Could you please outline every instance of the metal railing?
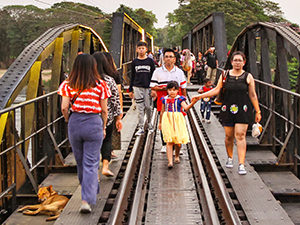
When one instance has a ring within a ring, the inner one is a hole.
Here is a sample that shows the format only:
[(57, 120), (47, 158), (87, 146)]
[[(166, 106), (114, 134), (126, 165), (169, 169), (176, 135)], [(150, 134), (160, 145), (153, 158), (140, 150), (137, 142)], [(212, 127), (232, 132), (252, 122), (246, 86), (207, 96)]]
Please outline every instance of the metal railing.
[[(57, 91), (55, 91), (22, 103), (7, 108), (0, 111), (0, 118), (7, 117), (5, 131), (1, 143), (1, 150), (0, 154), (1, 166), (1, 173), (2, 177), (0, 198), (2, 207), (6, 208), (9, 199), (12, 199), (12, 209), (16, 208), (16, 195), (17, 191), (25, 182), (27, 176), (35, 192), (38, 192), (38, 183), (42, 177), (47, 174), (49, 165), (55, 164), (55, 150), (61, 163), (64, 166), (64, 160), (61, 148), (68, 140), (66, 136), (66, 125), (60, 112), (55, 112), (53, 109), (54, 98), (57, 98)], [(30, 127), (25, 127), (26, 111), (29, 107), (34, 107), (34, 120)], [(44, 172), (41, 173), (36, 170), (44, 163)], [(54, 107), (59, 109), (61, 107)], [(7, 194), (12, 193), (11, 196)]]
[[(68, 143), (67, 131), (67, 127), (60, 110), (60, 100), (54, 108), (55, 99), (58, 98), (57, 91), (55, 91), (36, 98), (4, 109), (0, 111), (1, 124), (4, 128), (4, 133), (0, 145), (0, 173), (2, 177), (0, 192), (0, 207), (7, 208), (9, 204), (15, 210), (17, 192), (24, 183), (28, 179), (37, 194), (39, 182), (41, 182), (41, 177), (47, 176), (49, 167), (55, 167), (55, 161), (59, 163), (59, 166), (65, 166), (65, 162), (62, 147)], [(131, 69), (131, 61), (123, 64), (118, 70), (122, 76), (124, 81), (129, 81)], [(32, 127), (25, 126), (26, 114), (28, 107), (32, 107), (34, 116)], [(36, 169), (40, 167), (44, 167), (43, 174)], [(21, 175), (24, 179), (19, 179)]]
[(300, 148), (299, 144), (300, 134), (300, 94), (279, 87), (259, 80), (255, 80), (256, 83), (260, 106), (263, 118), (263, 126), (264, 128), (262, 134), (259, 139), (262, 143), (272, 144), (273, 152), (277, 154), (277, 160), (276, 164), (279, 165), (290, 164), (293, 168), (296, 175), (298, 175), (298, 165), (300, 158)]
[(124, 85), (129, 85), (131, 76), (130, 77), (131, 71), (131, 65), (132, 61), (128, 61), (128, 62), (123, 63), (120, 68), (117, 69), (122, 76), (123, 84)]

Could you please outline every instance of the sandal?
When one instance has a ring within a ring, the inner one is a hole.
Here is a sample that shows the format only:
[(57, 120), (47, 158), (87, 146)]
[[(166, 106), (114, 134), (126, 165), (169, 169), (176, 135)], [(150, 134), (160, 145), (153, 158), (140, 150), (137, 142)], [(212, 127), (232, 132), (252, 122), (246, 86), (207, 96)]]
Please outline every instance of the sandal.
[(119, 157), (116, 155), (115, 155), (112, 151), (111, 154), (111, 159), (115, 159)]
[(102, 174), (108, 177), (113, 177), (114, 175), (114, 173), (109, 170), (105, 171), (107, 172), (102, 172)]
[(168, 164), (168, 169), (172, 169), (173, 168), (173, 164), (169, 163)]

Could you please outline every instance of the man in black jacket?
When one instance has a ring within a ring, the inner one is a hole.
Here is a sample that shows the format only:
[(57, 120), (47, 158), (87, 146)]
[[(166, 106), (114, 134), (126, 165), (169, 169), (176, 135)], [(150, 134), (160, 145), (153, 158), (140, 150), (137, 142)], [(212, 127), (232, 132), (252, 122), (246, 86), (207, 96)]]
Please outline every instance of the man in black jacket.
[(134, 97), (137, 106), (139, 117), (138, 130), (135, 135), (141, 135), (144, 133), (143, 120), (146, 112), (148, 123), (148, 130), (152, 133), (153, 129), (150, 123), (151, 111), (151, 95), (150, 97), (151, 90), (149, 85), (152, 77), (153, 71), (155, 70), (155, 66), (153, 60), (146, 55), (147, 50), (148, 50), (146, 42), (142, 41), (138, 42), (136, 50), (138, 55), (132, 62), (131, 69), (131, 77), (129, 91), (129, 95), (132, 99)]
[(212, 46), (206, 51), (204, 56), (206, 57), (208, 69), (207, 68), (207, 73), (206, 78), (210, 79), (212, 82), (214, 84), (216, 80), (216, 76), (217, 72), (218, 62), (217, 57), (215, 53), (215, 47)]

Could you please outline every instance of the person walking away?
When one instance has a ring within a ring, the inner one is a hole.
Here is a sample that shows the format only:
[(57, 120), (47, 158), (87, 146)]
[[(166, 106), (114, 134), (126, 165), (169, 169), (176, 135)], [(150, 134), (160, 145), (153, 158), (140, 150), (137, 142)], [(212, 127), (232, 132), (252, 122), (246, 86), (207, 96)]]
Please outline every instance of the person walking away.
[(242, 69), (246, 62), (246, 58), (243, 52), (237, 51), (232, 54), (231, 61), (232, 68), (229, 72), (223, 85), (223, 76), (220, 76), (216, 87), (209, 91), (192, 98), (198, 100), (203, 98), (216, 96), (220, 91), (222, 86), (224, 85), (224, 95), (220, 115), (225, 132), (225, 145), (227, 152), (228, 158), (226, 163), (226, 167), (231, 168), (233, 167), (233, 150), (234, 140), (235, 138), (237, 148), (239, 165), (238, 168), (238, 172), (241, 176), (247, 173), (245, 166), (244, 167), (246, 152), (246, 137), (247, 129), (252, 117), (250, 109), (252, 103), (255, 110), (255, 122), (260, 122), (261, 118), (261, 113), (255, 89), (255, 83), (252, 75)]
[(215, 47), (211, 46), (205, 53), (204, 55), (205, 55), (207, 62), (207, 66), (208, 66), (206, 78), (210, 79), (211, 80), (213, 84), (215, 84), (217, 71), (218, 63), (217, 57), (215, 51)]
[[(205, 122), (209, 124), (210, 123), (211, 123), (210, 119), (211, 111), (211, 103), (212, 101), (210, 97), (205, 98), (201, 99), (201, 103), (200, 110), (202, 116), (202, 120), (203, 124)], [(204, 81), (204, 85), (199, 88), (198, 93), (204, 93), (209, 91), (213, 88), (211, 80), (210, 80), (207, 78), (205, 78)], [(204, 116), (205, 114), (206, 112), (206, 117)]]
[[(123, 79), (119, 72), (118, 71), (116, 65), (112, 56), (111, 53), (107, 52), (103, 52), (103, 53), (108, 61), (109, 65), (103, 64), (104, 73), (113, 78), (115, 81), (116, 82), (119, 94), (119, 96), (121, 111), (122, 113), (123, 114), (123, 100), (122, 85)], [(112, 159), (117, 158), (117, 154), (116, 156), (112, 150), (111, 153), (111, 157)], [(122, 115), (121, 119), (124, 116)]]
[(181, 57), (178, 51), (177, 47), (173, 47), (173, 49), (175, 53), (176, 61), (175, 62), (175, 66), (179, 67), (180, 69), (181, 67), (181, 62), (180, 61)]
[[(162, 104), (161, 97), (165, 96), (167, 95), (167, 91), (166, 86), (168, 82), (173, 80), (177, 82), (179, 86), (179, 94), (185, 96), (186, 96), (186, 85), (187, 87), (185, 75), (182, 70), (175, 66), (175, 60), (176, 62), (175, 54), (173, 49), (165, 49), (164, 54), (163, 52), (164, 64), (162, 67), (156, 68), (156, 69), (153, 74), (150, 85), (151, 89), (156, 92), (157, 98), (157, 111), (160, 112), (162, 108)], [(162, 145), (161, 152), (166, 152), (166, 143), (165, 143), (161, 131), (161, 137)]]
[(192, 84), (190, 81), (192, 74), (192, 72), (193, 66), (191, 53), (189, 49), (185, 49), (184, 54), (184, 59), (182, 63), (182, 67), (183, 69), (187, 74), (187, 84), (193, 85)]
[(138, 130), (135, 135), (140, 135), (144, 134), (144, 126), (143, 128), (144, 120), (144, 116), (146, 112), (148, 124), (148, 131), (152, 132), (153, 128), (151, 124), (151, 108), (150, 83), (155, 66), (153, 60), (146, 56), (147, 48), (147, 43), (142, 41), (138, 42), (136, 50), (138, 55), (137, 58), (132, 61), (131, 70), (131, 77), (129, 90), (129, 94), (130, 98), (134, 98), (137, 106), (139, 119), (138, 126)]
[[(58, 94), (62, 96), (61, 110), (65, 120), (68, 124), (68, 136), (77, 165), (77, 170), (79, 181), (81, 185), (81, 193), (82, 203), (80, 209), (80, 213), (91, 213), (91, 208), (90, 204), (95, 205), (99, 191), (98, 175), (98, 171), (100, 156), (100, 150), (105, 132), (107, 117), (107, 100), (111, 95), (110, 91), (105, 82), (97, 72), (95, 59), (90, 54), (80, 54), (75, 59), (72, 70), (69, 76), (59, 87)], [(72, 113), (69, 119), (69, 104), (72, 103), (71, 109)]]
[(198, 55), (198, 57), (196, 61), (196, 75), (198, 82), (199, 85), (203, 84), (204, 76), (204, 61), (202, 55), (202, 54), (199, 50)]
[(122, 77), (118, 71), (116, 65), (112, 56), (111, 53), (107, 52), (103, 52), (103, 53), (108, 61), (109, 65), (108, 63), (109, 66), (103, 65), (104, 73), (113, 78), (115, 81), (117, 85), (119, 94), (121, 110), (123, 113), (123, 99), (122, 88), (122, 84), (123, 80)]
[(122, 128), (122, 124), (121, 120), (123, 115), (121, 109), (118, 88), (116, 83), (114, 79), (110, 76), (105, 73), (105, 68), (107, 71), (109, 67), (112, 71), (112, 69), (104, 53), (102, 52), (95, 52), (92, 56), (96, 59), (97, 65), (97, 71), (104, 79), (111, 92), (111, 95), (108, 99), (107, 104), (108, 112), (108, 116), (106, 128), (106, 135), (103, 142), (101, 149), (102, 161), (102, 174), (106, 176), (114, 176), (113, 172), (109, 170), (109, 163), (111, 159), (112, 145), (112, 140), (114, 119), (117, 131), (120, 132)]
[(178, 95), (179, 91), (179, 84), (175, 81), (169, 81), (166, 87), (168, 95), (162, 98), (162, 110), (160, 115), (159, 128), (162, 131), (164, 140), (167, 144), (167, 150), (168, 168), (173, 168), (173, 146), (175, 146), (175, 156), (174, 163), (180, 163), (180, 159), (179, 156), (180, 152), (181, 144), (185, 144), (189, 142), (189, 137), (188, 132), (186, 126), (185, 119), (181, 111), (181, 108), (184, 108), (185, 111), (189, 110), (196, 102), (196, 100), (188, 105), (185, 103), (186, 97)]

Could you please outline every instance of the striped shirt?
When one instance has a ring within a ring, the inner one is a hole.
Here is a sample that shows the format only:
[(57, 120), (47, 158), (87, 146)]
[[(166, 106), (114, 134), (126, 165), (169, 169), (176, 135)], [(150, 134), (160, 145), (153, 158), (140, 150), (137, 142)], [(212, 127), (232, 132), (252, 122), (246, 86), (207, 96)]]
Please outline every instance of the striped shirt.
[(101, 80), (97, 83), (96, 87), (92, 88), (86, 89), (79, 93), (79, 91), (80, 90), (71, 88), (68, 80), (65, 80), (60, 86), (58, 92), (59, 95), (69, 97), (72, 99), (78, 92), (79, 94), (71, 108), (71, 111), (75, 112), (84, 113), (101, 113), (102, 110), (100, 104), (100, 100), (108, 98), (112, 95), (111, 94), (110, 90), (105, 82), (106, 81)]
[[(157, 86), (162, 87), (166, 87), (167, 83), (170, 81), (176, 81), (181, 89), (186, 89), (187, 85), (186, 79), (183, 71), (177, 67), (175, 65), (171, 71), (169, 71), (163, 66), (161, 67), (156, 69), (153, 74), (151, 80), (150, 87), (154, 87)], [(160, 98), (167, 95), (167, 91), (157, 91), (157, 100), (158, 98), (157, 105), (157, 111), (161, 111), (162, 103)]]

